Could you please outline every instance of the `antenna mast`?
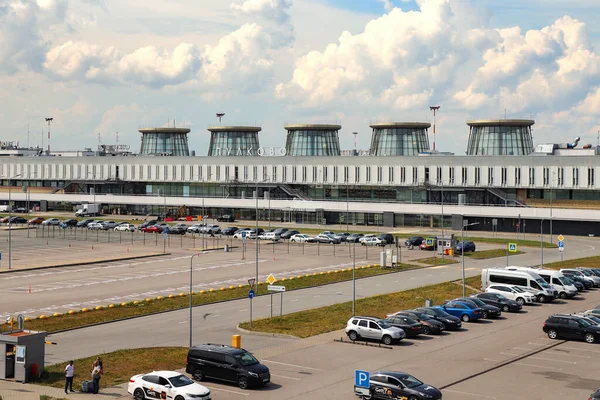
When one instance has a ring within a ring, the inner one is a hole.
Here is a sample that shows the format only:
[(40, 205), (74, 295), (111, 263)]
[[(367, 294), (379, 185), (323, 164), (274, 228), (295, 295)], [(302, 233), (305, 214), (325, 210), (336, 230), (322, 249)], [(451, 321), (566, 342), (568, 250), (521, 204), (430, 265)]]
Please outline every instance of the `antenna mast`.
[(433, 150), (435, 153), (436, 149), (436, 111), (440, 109), (440, 106), (438, 105), (434, 106), (430, 106), (429, 108), (433, 111), (433, 132), (434, 136), (433, 145)]

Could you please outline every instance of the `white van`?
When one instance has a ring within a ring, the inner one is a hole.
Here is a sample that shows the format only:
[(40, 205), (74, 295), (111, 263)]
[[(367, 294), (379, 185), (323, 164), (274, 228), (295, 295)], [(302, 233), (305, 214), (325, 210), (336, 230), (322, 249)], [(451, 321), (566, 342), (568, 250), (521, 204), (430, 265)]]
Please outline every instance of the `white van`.
[(574, 297), (578, 293), (577, 289), (574, 285), (569, 283), (565, 280), (565, 276), (559, 271), (555, 270), (551, 270), (539, 268), (521, 267), (507, 267), (506, 269), (511, 269), (518, 270), (529, 271), (533, 272), (538, 275), (548, 283), (552, 288), (556, 289), (558, 293), (558, 297), (563, 299), (570, 298)]
[(482, 290), (495, 283), (502, 283), (520, 287), (527, 291), (534, 292), (539, 302), (549, 302), (553, 300), (558, 296), (558, 292), (550, 286), (547, 282), (534, 272), (517, 270), (503, 269), (497, 268), (499, 269), (482, 269)]

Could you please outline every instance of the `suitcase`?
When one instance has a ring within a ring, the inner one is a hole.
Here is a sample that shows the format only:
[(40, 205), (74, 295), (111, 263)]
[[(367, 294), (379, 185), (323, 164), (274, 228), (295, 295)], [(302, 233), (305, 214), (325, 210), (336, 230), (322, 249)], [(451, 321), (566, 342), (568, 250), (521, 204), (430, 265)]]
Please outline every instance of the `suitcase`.
[(93, 393), (93, 382), (89, 380), (87, 380), (82, 382), (82, 392), (85, 393)]

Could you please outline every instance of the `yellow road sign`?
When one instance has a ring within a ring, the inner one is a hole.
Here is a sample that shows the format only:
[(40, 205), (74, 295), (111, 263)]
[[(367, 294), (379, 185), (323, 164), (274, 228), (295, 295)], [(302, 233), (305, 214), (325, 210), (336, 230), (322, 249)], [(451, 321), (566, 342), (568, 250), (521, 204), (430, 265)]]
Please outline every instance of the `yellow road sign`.
[(558, 241), (564, 241), (564, 236), (563, 235), (559, 235), (558, 237)]
[(272, 285), (275, 281), (276, 280), (274, 276), (272, 275), (274, 274), (269, 274), (268, 279), (267, 277), (267, 282)]

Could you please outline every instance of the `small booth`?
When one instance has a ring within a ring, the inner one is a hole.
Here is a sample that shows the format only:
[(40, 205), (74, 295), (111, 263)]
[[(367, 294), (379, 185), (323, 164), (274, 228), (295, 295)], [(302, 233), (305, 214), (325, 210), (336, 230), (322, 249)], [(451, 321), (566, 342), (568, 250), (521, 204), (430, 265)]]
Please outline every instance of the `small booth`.
[(45, 363), (45, 349), (47, 332), (30, 331), (23, 329), (23, 316), (19, 315), (18, 319), (19, 323), (19, 328), (12, 331), (0, 333), (0, 379), (13, 380), (25, 383), (35, 377), (39, 377), (43, 371)]
[(437, 242), (437, 254), (441, 255), (452, 256), (454, 251), (454, 249), (457, 243), (457, 239), (455, 237), (453, 233), (452, 235), (448, 236), (439, 236), (436, 238)]

